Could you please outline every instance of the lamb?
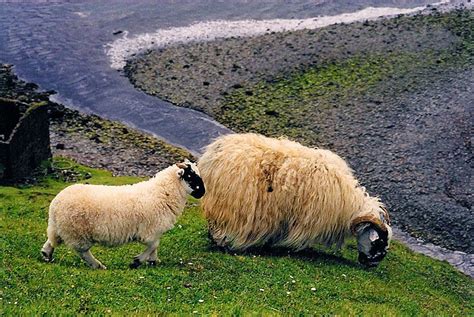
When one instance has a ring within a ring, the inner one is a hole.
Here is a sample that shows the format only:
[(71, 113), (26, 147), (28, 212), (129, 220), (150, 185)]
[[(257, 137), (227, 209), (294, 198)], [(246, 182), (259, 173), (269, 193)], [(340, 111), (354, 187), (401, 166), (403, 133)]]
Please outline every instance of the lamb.
[(352, 171), (343, 159), (329, 150), (308, 148), (298, 143), (284, 139), (274, 139), (255, 134), (234, 134), (220, 137), (207, 147), (198, 163), (207, 191), (202, 201), (202, 208), (208, 223), (210, 235), (217, 245), (233, 250), (242, 250), (257, 246), (277, 246), (300, 250), (318, 243), (341, 246), (346, 238), (352, 234), (358, 238), (359, 262), (368, 266), (376, 266), (386, 255), (392, 234), (388, 211), (378, 198), (369, 196), (354, 177)]
[(139, 241), (147, 246), (144, 252), (136, 256), (129, 267), (136, 268), (146, 261), (152, 266), (156, 266), (157, 256), (157, 250), (162, 234), (171, 229), (183, 211), (188, 194), (200, 199), (205, 193), (205, 188), (196, 164), (186, 160), (184, 163), (177, 163), (163, 170), (150, 179), (133, 185), (113, 186), (78, 184), (70, 186), (61, 191), (53, 200), (50, 205), (47, 233), (48, 238), (41, 250), (43, 258), (46, 262), (52, 262), (54, 249), (58, 244), (62, 242), (77, 251), (81, 258), (91, 267), (97, 269), (107, 268), (91, 254), (90, 249), (95, 243), (110, 246), (117, 246), (133, 241)]

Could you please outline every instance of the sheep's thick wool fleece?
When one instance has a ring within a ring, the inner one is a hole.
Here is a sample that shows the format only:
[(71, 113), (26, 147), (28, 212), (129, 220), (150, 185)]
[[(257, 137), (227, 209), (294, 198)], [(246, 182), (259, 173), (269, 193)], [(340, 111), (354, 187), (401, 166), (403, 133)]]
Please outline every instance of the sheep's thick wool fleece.
[(285, 139), (274, 139), (255, 134), (235, 134), (222, 137), (209, 145), (198, 163), (206, 188), (206, 194), (202, 201), (202, 207), (215, 240), (234, 249), (242, 249), (266, 243), (300, 249), (319, 243), (341, 245), (345, 237), (351, 234), (351, 222), (357, 217), (368, 215), (379, 217), (379, 210), (382, 205), (377, 198), (369, 197), (354, 177), (351, 170), (343, 159), (329, 150), (313, 149)]
[(90, 246), (90, 241), (110, 245), (119, 245), (137, 239), (143, 241), (154, 241), (157, 232), (162, 233), (172, 228), (178, 216), (182, 213), (186, 200), (187, 194), (177, 175), (179, 168), (174, 165), (160, 172), (150, 180), (131, 185), (116, 186), (76, 184), (68, 187), (58, 194), (51, 203), (48, 229), (55, 232), (48, 232), (48, 236), (54, 247), (58, 236), (68, 245), (79, 248)]

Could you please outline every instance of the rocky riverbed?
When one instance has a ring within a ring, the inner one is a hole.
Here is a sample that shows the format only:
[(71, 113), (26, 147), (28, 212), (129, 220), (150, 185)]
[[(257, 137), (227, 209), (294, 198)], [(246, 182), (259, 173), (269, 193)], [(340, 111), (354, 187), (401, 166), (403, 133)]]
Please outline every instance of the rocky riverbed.
[(40, 91), (36, 85), (19, 80), (9, 65), (0, 65), (0, 97), (15, 99), (25, 102), (48, 101), (51, 115), (50, 128), (51, 147), (53, 155), (67, 157), (87, 166), (106, 169), (117, 175), (152, 176), (158, 171), (176, 162), (192, 157), (187, 151), (177, 148), (159, 140), (152, 136), (136, 130), (121, 123), (107, 120), (94, 115), (85, 114), (67, 108), (57, 103), (49, 102), (49, 96), (55, 92), (49, 91)]
[(474, 224), (472, 209), (472, 151), (469, 130), (472, 113), (474, 75), (473, 48), (474, 15), (472, 10), (459, 10), (448, 13), (439, 13), (434, 10), (429, 14), (399, 17), (392, 19), (331, 26), (321, 29), (269, 34), (251, 38), (234, 38), (205, 43), (187, 44), (146, 52), (128, 63), (126, 73), (136, 87), (178, 105), (203, 111), (235, 131), (254, 131), (274, 136), (287, 135), (308, 145), (328, 147), (345, 156), (370, 192), (379, 194), (391, 209), (395, 224), (415, 236), (452, 249), (473, 253), (472, 235)]

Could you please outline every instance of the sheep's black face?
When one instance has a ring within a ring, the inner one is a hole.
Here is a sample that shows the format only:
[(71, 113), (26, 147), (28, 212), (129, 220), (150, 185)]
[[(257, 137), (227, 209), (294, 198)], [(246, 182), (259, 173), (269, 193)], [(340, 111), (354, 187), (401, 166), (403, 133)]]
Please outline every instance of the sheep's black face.
[(383, 231), (372, 223), (363, 223), (356, 229), (357, 235), (359, 255), (358, 259), (360, 263), (368, 267), (373, 267), (378, 265), (383, 259), (387, 253), (389, 241), (388, 232)]
[(203, 181), (199, 174), (199, 171), (194, 163), (186, 162), (183, 168), (183, 172), (180, 178), (185, 181), (187, 185), (191, 190), (190, 195), (196, 198), (201, 198), (205, 193), (205, 189)]

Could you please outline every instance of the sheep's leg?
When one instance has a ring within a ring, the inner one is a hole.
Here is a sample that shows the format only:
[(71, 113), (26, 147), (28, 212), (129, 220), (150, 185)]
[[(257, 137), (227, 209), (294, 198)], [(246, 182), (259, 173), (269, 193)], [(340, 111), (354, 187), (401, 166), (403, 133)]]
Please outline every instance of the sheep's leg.
[(137, 268), (146, 261), (148, 261), (152, 266), (156, 265), (156, 251), (160, 241), (158, 238), (157, 240), (150, 242), (147, 243), (147, 247), (144, 252), (134, 257), (133, 261), (130, 265), (130, 268)]
[(41, 250), (42, 256), (44, 261), (47, 262), (52, 262), (53, 258), (54, 247), (52, 245), (49, 239), (44, 243), (44, 244)]
[(224, 231), (222, 229), (215, 226), (209, 223), (208, 228), (208, 235), (209, 239), (215, 243), (218, 247), (223, 248), (225, 249), (229, 247), (228, 244), (227, 238)]
[(89, 249), (85, 250), (77, 250), (77, 251), (82, 259), (92, 268), (97, 269), (106, 269), (106, 266), (105, 266), (93, 256)]

